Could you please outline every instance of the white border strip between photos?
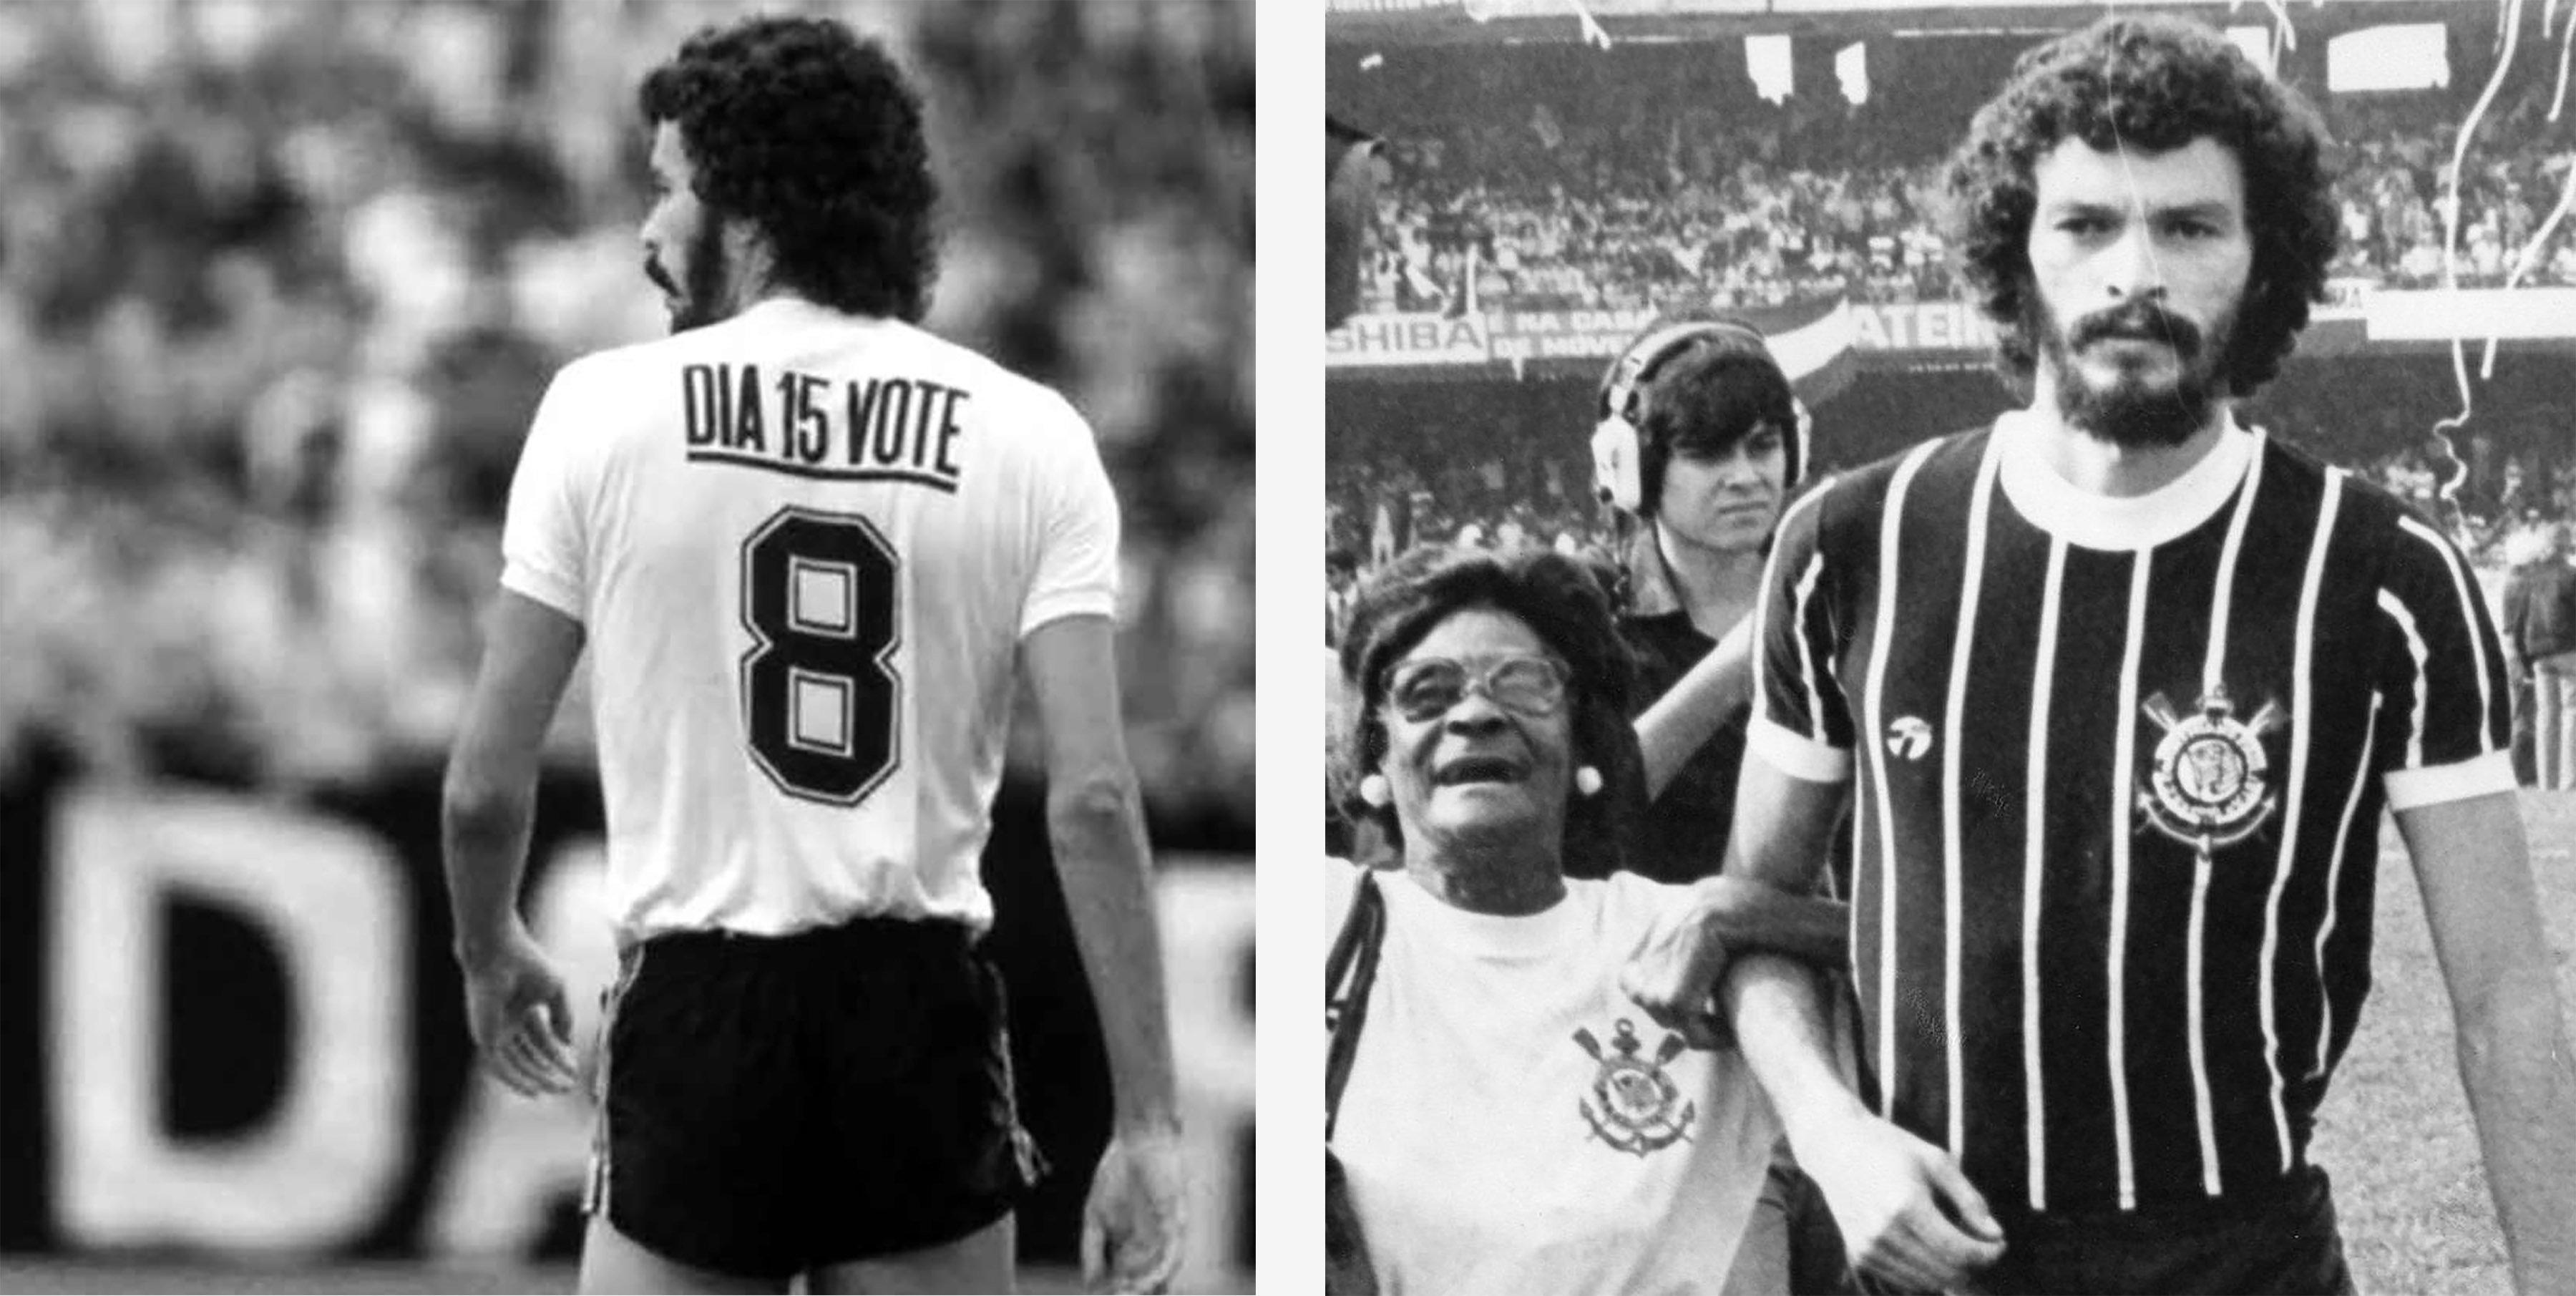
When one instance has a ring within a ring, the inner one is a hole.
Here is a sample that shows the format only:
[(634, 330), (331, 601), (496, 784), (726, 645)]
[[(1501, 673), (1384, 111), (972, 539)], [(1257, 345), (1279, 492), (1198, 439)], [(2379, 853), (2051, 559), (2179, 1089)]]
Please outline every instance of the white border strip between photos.
[(1263, 1293), (1323, 1290), (1323, 1179), (1319, 1146), (1303, 1141), (1320, 1135), (1323, 1067), (1317, 985), (1325, 944), (1321, 759), (1325, 741), (1321, 567), (1324, 483), (1323, 192), (1319, 139), (1326, 106), (1323, 5), (1292, 0), (1258, 6), (1255, 31), (1257, 80), (1256, 153), (1256, 720), (1259, 751), (1256, 806), (1258, 1139), (1255, 1150), (1255, 1287)]

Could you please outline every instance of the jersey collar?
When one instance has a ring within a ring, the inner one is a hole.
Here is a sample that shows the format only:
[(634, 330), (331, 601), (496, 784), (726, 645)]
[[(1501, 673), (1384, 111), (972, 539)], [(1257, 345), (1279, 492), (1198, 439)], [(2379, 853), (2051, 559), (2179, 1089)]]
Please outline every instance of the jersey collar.
[(2209, 453), (2174, 481), (2143, 496), (2108, 498), (2071, 485), (2049, 465), (2040, 450), (2045, 428), (2029, 410), (2015, 410), (1998, 417), (1994, 431), (1999, 457), (1998, 476), (2003, 493), (2017, 512), (2039, 529), (2076, 546), (2097, 550), (2134, 551), (2149, 549), (2185, 535), (2219, 512), (2245, 477), (2263, 440), (2263, 432), (2240, 427), (2229, 409), (2221, 414), (2226, 424)]
[(782, 291), (764, 297), (741, 310), (735, 318), (746, 321), (803, 321), (830, 316), (852, 318), (794, 293)]

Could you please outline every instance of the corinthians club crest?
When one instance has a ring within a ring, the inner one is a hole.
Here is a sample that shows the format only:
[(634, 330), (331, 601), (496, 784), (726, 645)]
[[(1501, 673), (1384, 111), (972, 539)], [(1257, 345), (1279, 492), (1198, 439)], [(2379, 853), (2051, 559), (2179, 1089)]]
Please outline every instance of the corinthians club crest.
[(2153, 754), (2153, 765), (2138, 801), (2153, 827), (2175, 840), (2206, 853), (2242, 840), (2256, 831), (2278, 806), (2278, 794), (2267, 783), (2268, 762), (2259, 738), (2287, 721), (2277, 705), (2267, 702), (2249, 722), (2235, 719), (2234, 705), (2223, 687), (2214, 686), (2198, 701), (2196, 714), (2178, 717), (2161, 692), (2148, 698), (2142, 710), (2165, 731)]
[(1639, 1056), (1640, 1043), (1630, 1019), (1620, 1018), (1615, 1024), (1613, 1040), (1606, 1051), (1588, 1028), (1577, 1028), (1572, 1037), (1601, 1066), (1587, 1095), (1580, 1100), (1580, 1108), (1594, 1135), (1614, 1149), (1642, 1156), (1688, 1138), (1688, 1129), (1696, 1114), (1696, 1104), (1681, 1102), (1681, 1091), (1664, 1067), (1687, 1048), (1680, 1037), (1668, 1032), (1651, 1058)]

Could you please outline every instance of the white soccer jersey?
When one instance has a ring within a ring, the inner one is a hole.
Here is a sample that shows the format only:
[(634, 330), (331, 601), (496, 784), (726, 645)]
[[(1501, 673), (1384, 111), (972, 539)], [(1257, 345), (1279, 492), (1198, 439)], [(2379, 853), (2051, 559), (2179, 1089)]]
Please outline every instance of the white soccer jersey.
[(580, 620), (593, 658), (595, 720), (608, 826), (608, 889), (622, 941), (688, 928), (775, 934), (870, 915), (961, 920), (980, 932), (992, 917), (977, 867), (1003, 762), (1017, 645), (1034, 628), (1063, 616), (1114, 613), (1119, 527), (1115, 500), (1088, 425), (1057, 393), (899, 321), (858, 318), (795, 299), (772, 299), (711, 327), (579, 359), (557, 375), (538, 411), (513, 482), (504, 537), (504, 586)]

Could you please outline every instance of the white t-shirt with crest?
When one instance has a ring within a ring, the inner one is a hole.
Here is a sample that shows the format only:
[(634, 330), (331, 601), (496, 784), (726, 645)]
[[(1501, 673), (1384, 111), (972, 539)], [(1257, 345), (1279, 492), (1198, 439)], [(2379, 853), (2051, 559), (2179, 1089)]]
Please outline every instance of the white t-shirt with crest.
[[(1374, 986), (1333, 1141), (1384, 1293), (1685, 1293), (1722, 1289), (1777, 1139), (1776, 1117), (1738, 1053), (1686, 1049), (1618, 990), (1618, 970), (1643, 943), (1655, 918), (1688, 892), (1629, 874), (1567, 882), (1567, 896), (1543, 914), (1506, 918), (1455, 910), (1397, 871), (1378, 874), (1389, 918)], [(1355, 895), (1360, 869), (1332, 861), (1327, 911), (1338, 925)]]

